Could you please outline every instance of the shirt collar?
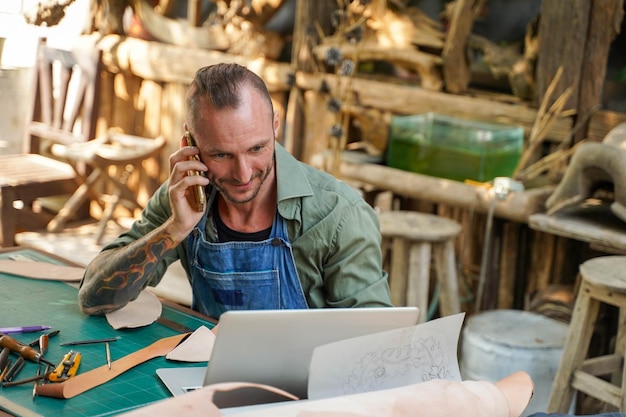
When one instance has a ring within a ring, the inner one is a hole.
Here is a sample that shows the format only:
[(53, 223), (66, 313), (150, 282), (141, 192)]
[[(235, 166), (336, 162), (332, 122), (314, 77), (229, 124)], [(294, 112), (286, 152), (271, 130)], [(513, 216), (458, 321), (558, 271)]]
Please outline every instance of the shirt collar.
[(275, 142), (276, 171), (278, 200), (279, 203), (285, 200), (307, 196), (312, 196), (313, 192), (311, 186), (303, 169), (302, 164), (279, 143)]

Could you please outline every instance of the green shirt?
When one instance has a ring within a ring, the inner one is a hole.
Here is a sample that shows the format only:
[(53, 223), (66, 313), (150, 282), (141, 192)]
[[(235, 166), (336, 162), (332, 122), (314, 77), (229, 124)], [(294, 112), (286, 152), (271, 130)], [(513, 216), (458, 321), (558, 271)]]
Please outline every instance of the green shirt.
[[(360, 307), (391, 306), (387, 274), (382, 268), (381, 237), (377, 215), (368, 203), (364, 201), (356, 190), (326, 173), (300, 162), (276, 142), (277, 205), (279, 213), (287, 222), (288, 232), (300, 281), (308, 304), (311, 308), (334, 307)], [(136, 221), (128, 231), (106, 246), (103, 250), (126, 245), (146, 234), (163, 223), (171, 214), (166, 182), (154, 194), (141, 214), (142, 218)], [(165, 257), (157, 267), (157, 273), (147, 283), (153, 286), (158, 284), (169, 265), (179, 259), (187, 272), (189, 268), (185, 241), (176, 250)], [(208, 239), (215, 241), (214, 223), (209, 212), (206, 234)]]

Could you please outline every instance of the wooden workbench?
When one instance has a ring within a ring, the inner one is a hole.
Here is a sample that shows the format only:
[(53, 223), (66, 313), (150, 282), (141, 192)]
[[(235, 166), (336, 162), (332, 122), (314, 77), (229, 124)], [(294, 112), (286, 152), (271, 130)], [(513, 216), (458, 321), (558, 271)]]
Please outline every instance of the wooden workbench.
[[(79, 310), (77, 299), (77, 288), (62, 282), (37, 280), (0, 273), (0, 293), (4, 294), (2, 312), (0, 316), (0, 327), (42, 324), (60, 330), (59, 335), (50, 339), (48, 352), (44, 356), (51, 362), (58, 363), (71, 347), (58, 345), (68, 341), (120, 336), (120, 340), (110, 344), (111, 355), (115, 361), (160, 339), (181, 333), (158, 322), (140, 328), (114, 330), (103, 316), (87, 316)], [(76, 416), (113, 415), (170, 397), (169, 392), (156, 376), (157, 368), (188, 366), (202, 366), (197, 363), (184, 363), (169, 361), (162, 356), (140, 364), (110, 381), (70, 399), (61, 399), (39, 396), (32, 399), (33, 383), (0, 389), (0, 409), (19, 416)], [(194, 330), (202, 325), (212, 328), (215, 323), (200, 317), (197, 313), (172, 304), (164, 304), (161, 317)], [(83, 355), (79, 367), (79, 374), (106, 364), (104, 346), (99, 344), (72, 347)], [(57, 257), (37, 250), (23, 247), (0, 251), (0, 259), (8, 259), (11, 254), (17, 253), (33, 260), (60, 264), (69, 263)], [(20, 374), (20, 379), (35, 375), (37, 364), (28, 361)], [(11, 335), (22, 342), (27, 343), (38, 337), (39, 333)], [(10, 354), (14, 361), (17, 356)]]

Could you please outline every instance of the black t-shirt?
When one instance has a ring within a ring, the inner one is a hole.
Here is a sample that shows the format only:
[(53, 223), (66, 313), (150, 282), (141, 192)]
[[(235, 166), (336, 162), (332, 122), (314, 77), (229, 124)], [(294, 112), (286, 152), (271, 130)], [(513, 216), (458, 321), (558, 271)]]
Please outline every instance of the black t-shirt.
[(257, 232), (247, 233), (237, 231), (230, 228), (223, 222), (220, 216), (217, 203), (218, 199), (215, 197), (212, 208), (218, 236), (218, 241), (222, 243), (236, 241), (240, 242), (244, 241), (253, 242), (263, 241), (269, 238), (271, 231), (271, 226), (268, 228)]

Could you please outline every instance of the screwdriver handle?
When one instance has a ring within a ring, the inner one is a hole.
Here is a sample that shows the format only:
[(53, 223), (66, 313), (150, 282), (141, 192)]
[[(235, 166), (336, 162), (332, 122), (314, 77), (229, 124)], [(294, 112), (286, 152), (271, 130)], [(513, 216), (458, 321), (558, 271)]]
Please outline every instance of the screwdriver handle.
[(22, 344), (15, 339), (9, 336), (3, 334), (0, 338), (0, 347), (7, 347), (12, 351), (17, 353), (24, 358), (33, 362), (38, 363), (42, 361), (47, 363), (35, 349), (29, 346)]

